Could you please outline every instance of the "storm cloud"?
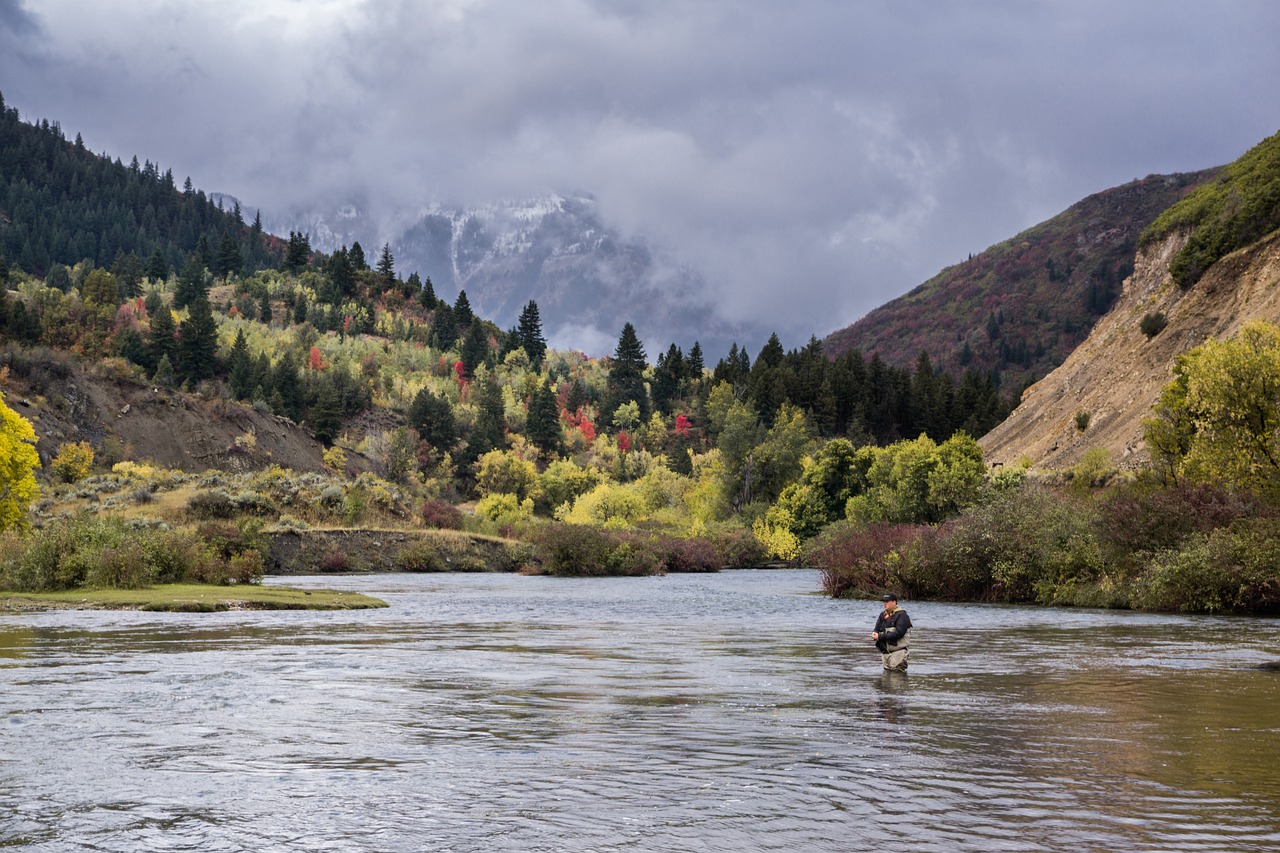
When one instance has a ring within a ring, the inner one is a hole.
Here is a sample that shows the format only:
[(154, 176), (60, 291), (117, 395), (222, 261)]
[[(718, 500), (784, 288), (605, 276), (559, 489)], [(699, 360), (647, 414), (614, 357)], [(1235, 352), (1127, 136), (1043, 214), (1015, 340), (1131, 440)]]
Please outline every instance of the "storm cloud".
[(1090, 193), (1151, 173), (1193, 170), (1230, 161), (1278, 128), (1280, 5), (1264, 0), (1202, 5), (1159, 2), (929, 2), (590, 0), (392, 2), (251, 0), (205, 3), (141, 0), (124, 4), (0, 0), (0, 92), (26, 118), (50, 118), (97, 151), (155, 161), (201, 186), (270, 210), (359, 196), (383, 222), (401, 221), (433, 203), (465, 206), (552, 193), (591, 193), (608, 225), (651, 242), (700, 272), (726, 321), (776, 327), (790, 346), (840, 327), (955, 262), (1056, 213)]

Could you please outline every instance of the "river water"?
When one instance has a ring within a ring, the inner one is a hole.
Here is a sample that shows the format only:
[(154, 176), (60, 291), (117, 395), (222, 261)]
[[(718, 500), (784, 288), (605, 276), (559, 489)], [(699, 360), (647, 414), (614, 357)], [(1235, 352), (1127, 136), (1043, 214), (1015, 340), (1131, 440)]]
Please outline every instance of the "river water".
[(370, 612), (177, 614), (62, 612), (0, 615), (0, 847), (56, 851), (415, 851), (839, 851), (874, 848), (917, 851), (1280, 850), (1280, 674), (1244, 668), (1280, 656), (1280, 621), (903, 602), (916, 623), (910, 675), (884, 674), (866, 636), (879, 604), (826, 600), (812, 571), (767, 571), (657, 578), (576, 580), (484, 574), (290, 578), (290, 584), (339, 587), (384, 597), (392, 607)]

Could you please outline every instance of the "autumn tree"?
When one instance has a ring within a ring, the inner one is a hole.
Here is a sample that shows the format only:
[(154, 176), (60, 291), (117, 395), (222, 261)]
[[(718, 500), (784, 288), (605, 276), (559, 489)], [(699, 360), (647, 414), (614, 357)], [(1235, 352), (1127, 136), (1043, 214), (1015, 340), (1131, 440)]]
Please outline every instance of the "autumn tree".
[(40, 466), (39, 457), (35, 448), (36, 436), (31, 423), (8, 407), (0, 394), (0, 531), (13, 528), (24, 529), (28, 523), (28, 512), (31, 504), (40, 492), (33, 472)]
[(1275, 495), (1280, 493), (1280, 326), (1256, 319), (1245, 324), (1236, 337), (1228, 341), (1209, 340), (1176, 359), (1174, 380), (1163, 390), (1151, 419), (1143, 422), (1154, 465), (1169, 481), (1187, 480), (1233, 484)]

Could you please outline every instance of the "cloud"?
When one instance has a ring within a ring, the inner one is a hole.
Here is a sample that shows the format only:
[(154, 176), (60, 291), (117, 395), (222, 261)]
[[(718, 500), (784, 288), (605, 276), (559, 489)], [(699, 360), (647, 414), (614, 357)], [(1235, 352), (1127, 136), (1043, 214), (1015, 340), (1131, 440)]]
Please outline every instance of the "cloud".
[(893, 3), (804, 0), (790, 4), (588, 0), (405, 2), (236, 0), (212, 5), (150, 0), (122, 5), (50, 0), (24, 5), (0, 0), (0, 40), (24, 47), (0, 57), (5, 99), (28, 114), (56, 118), (96, 150), (157, 160), (199, 184), (272, 209), (328, 198), (360, 197), (383, 218), (435, 202), (467, 205), (552, 192), (591, 192), (610, 223), (654, 241), (702, 273), (728, 322), (773, 323), (794, 339), (839, 327), (951, 264), (1056, 213), (1085, 195), (1151, 172), (1196, 169), (1228, 161), (1277, 129), (1271, 86), (1279, 71), (1280, 5), (1261, 0), (1169, 11), (1161, 2)]

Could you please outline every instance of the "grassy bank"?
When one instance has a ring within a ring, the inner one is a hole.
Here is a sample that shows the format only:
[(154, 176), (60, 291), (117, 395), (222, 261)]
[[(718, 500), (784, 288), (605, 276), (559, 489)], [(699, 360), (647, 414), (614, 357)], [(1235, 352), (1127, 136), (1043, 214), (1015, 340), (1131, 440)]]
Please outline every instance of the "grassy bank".
[(89, 588), (33, 593), (0, 592), (0, 610), (81, 609), (106, 609), (185, 612), (209, 612), (233, 610), (349, 610), (387, 607), (384, 601), (356, 593), (323, 589), (305, 590), (280, 586), (243, 585), (221, 586), (202, 584), (165, 584), (139, 589)]

